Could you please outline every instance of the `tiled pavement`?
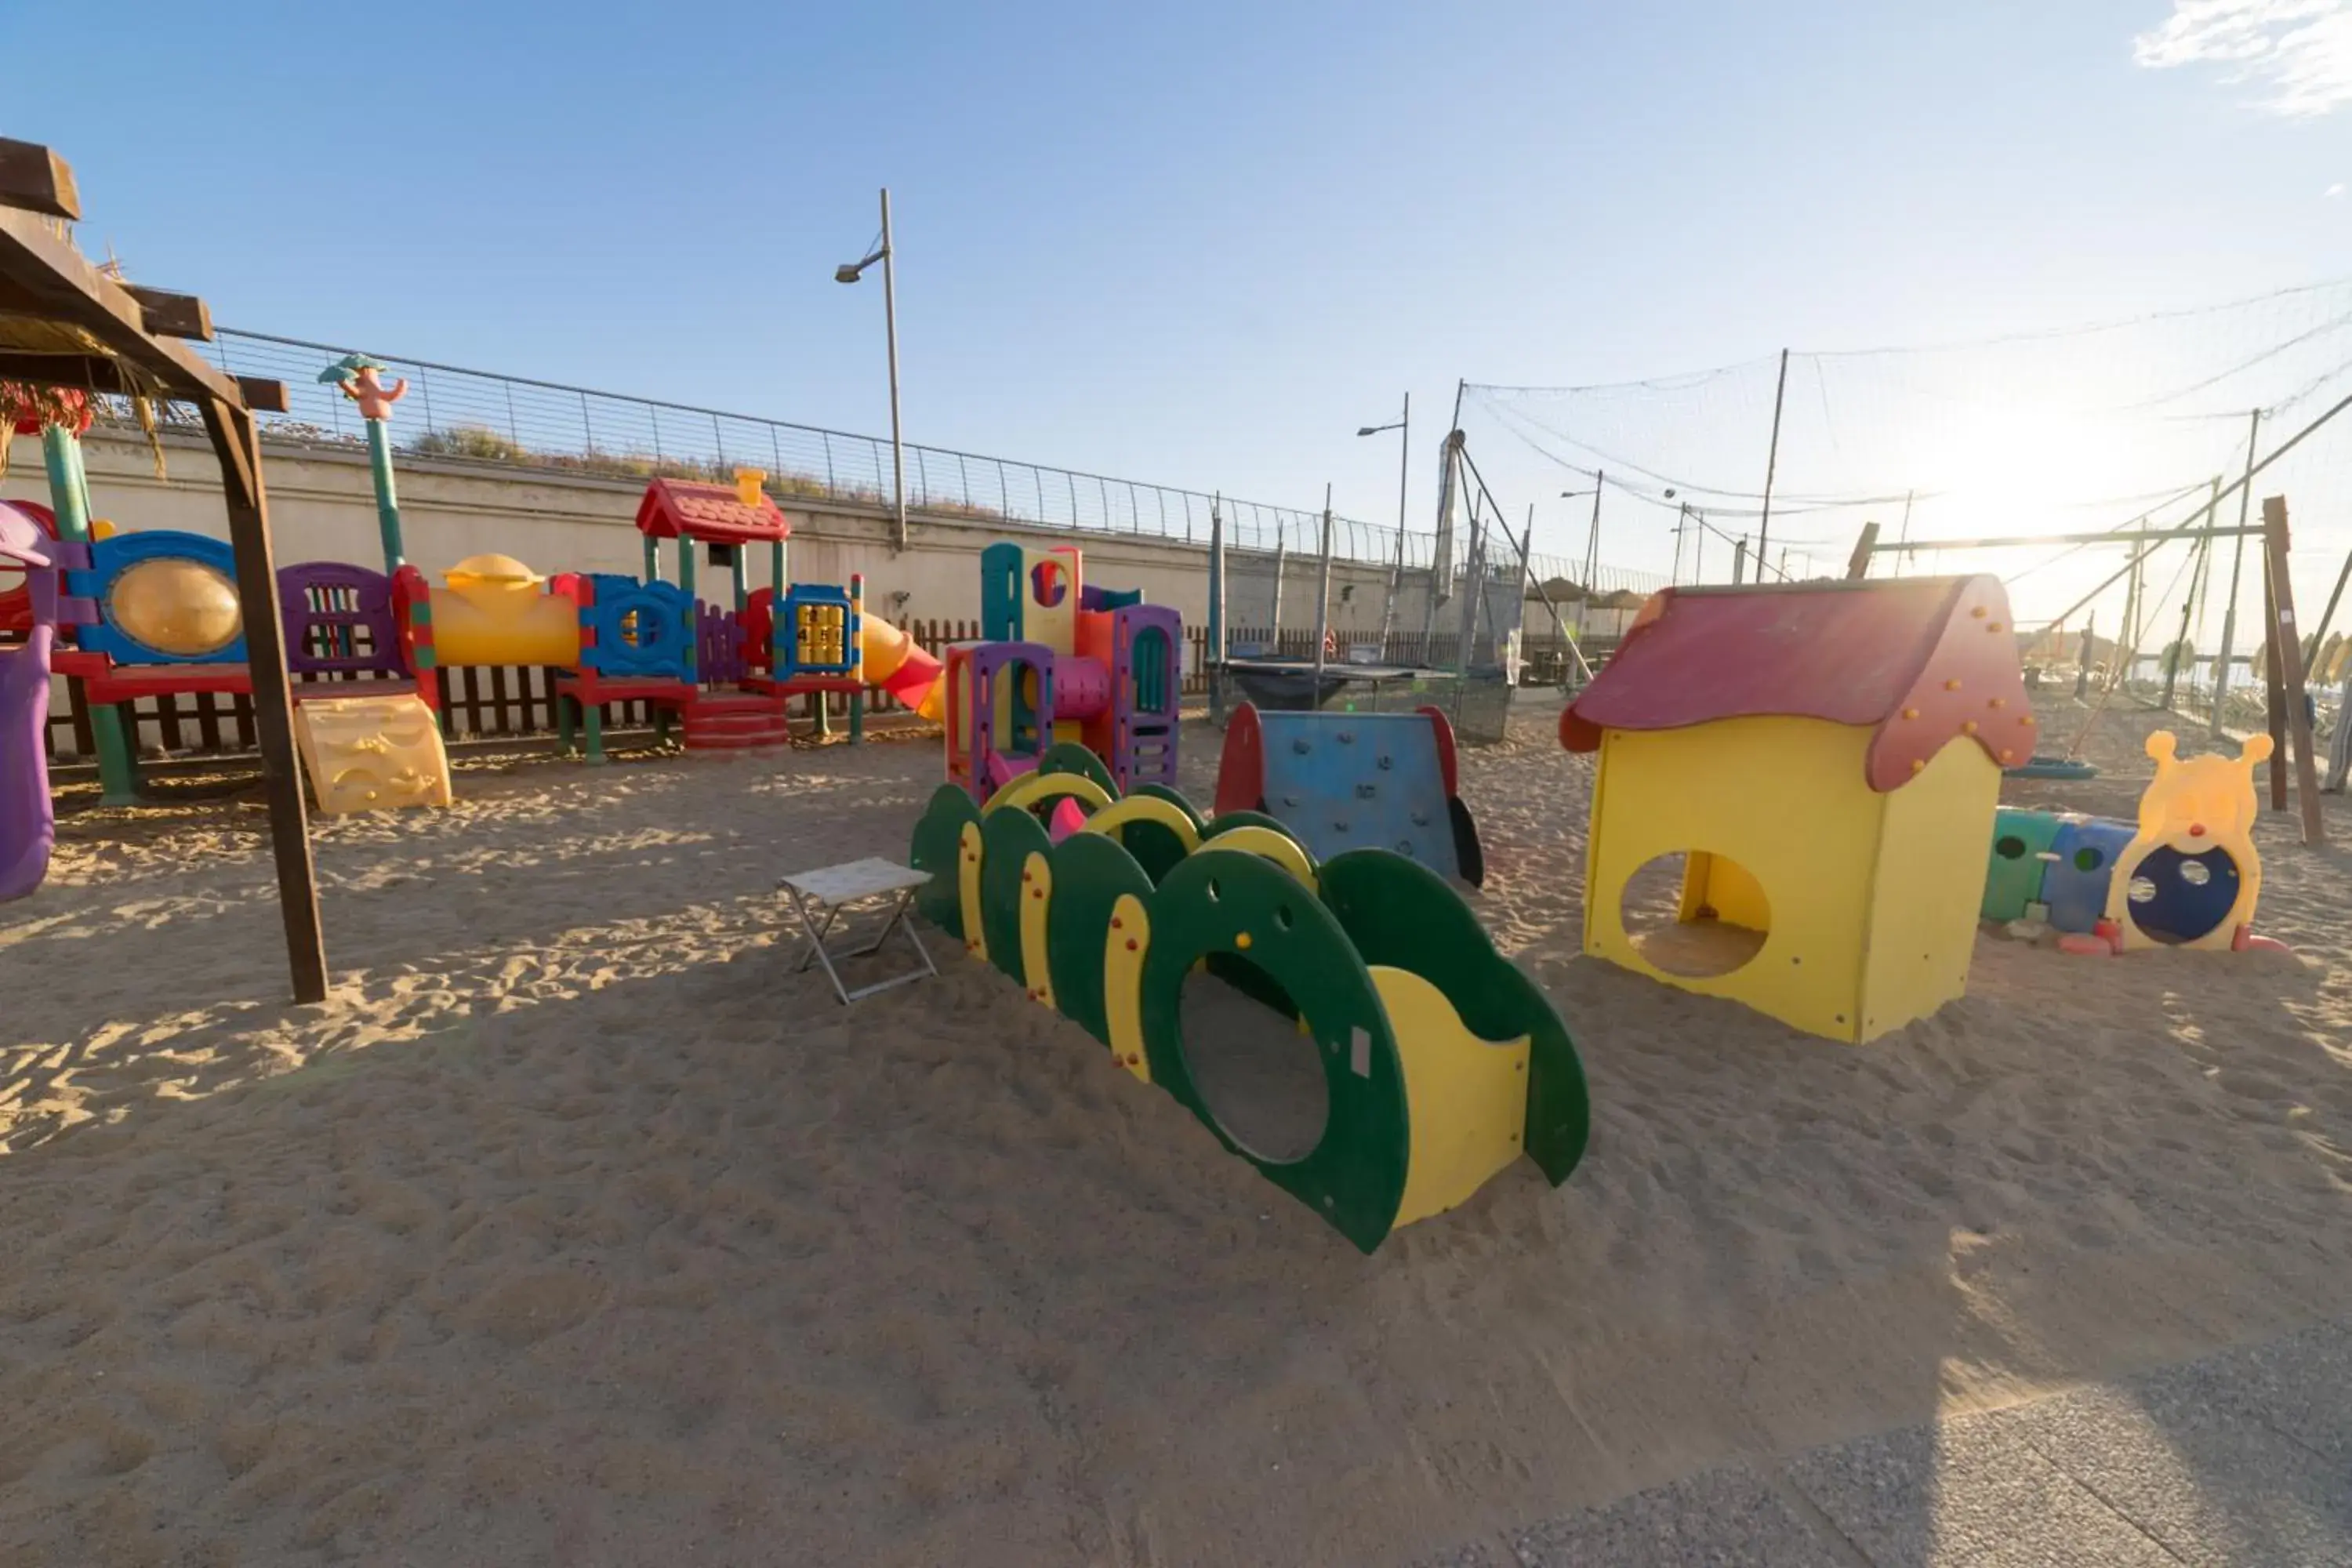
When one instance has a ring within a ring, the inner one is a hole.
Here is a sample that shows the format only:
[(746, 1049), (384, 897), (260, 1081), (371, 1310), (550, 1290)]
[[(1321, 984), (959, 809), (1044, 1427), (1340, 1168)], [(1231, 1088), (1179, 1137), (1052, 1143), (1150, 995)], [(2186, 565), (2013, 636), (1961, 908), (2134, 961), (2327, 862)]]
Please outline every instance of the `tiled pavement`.
[(1802, 1568), (2008, 1568), (2011, 1565), (2228, 1565), (2231, 1568), (2352, 1568), (2352, 1319), (2181, 1365), (2001, 1411), (1894, 1431), (1810, 1451), (1778, 1466), (1738, 1464), (1422, 1559), (1412, 1568), (1652, 1568), (1686, 1564)]

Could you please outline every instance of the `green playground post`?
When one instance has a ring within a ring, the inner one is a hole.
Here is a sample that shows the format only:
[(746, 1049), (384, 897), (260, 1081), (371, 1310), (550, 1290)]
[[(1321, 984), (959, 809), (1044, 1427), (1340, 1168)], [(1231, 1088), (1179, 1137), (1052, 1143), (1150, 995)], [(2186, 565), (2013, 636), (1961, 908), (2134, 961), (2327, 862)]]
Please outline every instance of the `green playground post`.
[(648, 533), (643, 539), (644, 579), (648, 585), (661, 582), (658, 540)]
[(369, 418), (366, 423), (373, 476), (376, 496), (381, 546), (387, 576), (404, 563), (404, 545), (394, 474), (387, 420)]
[(697, 586), (697, 571), (696, 550), (693, 541), (682, 535), (679, 539), (677, 554), (678, 569), (678, 585), (691, 599), (695, 597)]
[(737, 545), (734, 551), (731, 572), (735, 607), (739, 616), (748, 607), (748, 577), (744, 546)]
[[(88, 485), (79, 440), (68, 426), (45, 423), (42, 428), (43, 455), (52, 509), (61, 539), (88, 542), (91, 536)], [(92, 707), (90, 719), (100, 773), (102, 804), (111, 805), (135, 805), (139, 796), (136, 761), (121, 704), (102, 704)]]
[(384, 572), (389, 576), (404, 564), (404, 546), (394, 474), (388, 424), (391, 408), (406, 395), (406, 382), (399, 377), (389, 389), (381, 383), (381, 373), (389, 367), (364, 353), (350, 353), (330, 365), (317, 376), (318, 382), (333, 385), (358, 405), (366, 426)]

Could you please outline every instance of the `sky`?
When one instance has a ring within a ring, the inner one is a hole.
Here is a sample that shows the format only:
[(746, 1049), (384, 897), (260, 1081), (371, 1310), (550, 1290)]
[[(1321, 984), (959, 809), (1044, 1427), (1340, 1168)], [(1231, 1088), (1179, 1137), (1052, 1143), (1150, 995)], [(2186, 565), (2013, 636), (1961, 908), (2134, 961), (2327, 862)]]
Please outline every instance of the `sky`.
[[(53, 144), (79, 172), (85, 249), (119, 255), (134, 279), (204, 294), (219, 323), (850, 430), (887, 430), (880, 289), (831, 280), (874, 237), (877, 187), (893, 190), (908, 438), (1311, 509), (1329, 482), (1341, 512), (1383, 521), (1396, 515), (1396, 447), (1354, 436), (1413, 397), (1413, 525), (1434, 514), (1434, 454), (1458, 382), (1580, 385), (1694, 370), (1775, 353), (1969, 339), (2226, 300), (2352, 271), (2352, 0), (1853, 0), (1276, 4), (1078, 5), (500, 4), (62, 7), (0, 0), (0, 37), (45, 63), (7, 74), (0, 134)], [(1537, 506), (1538, 548), (1582, 552), (1582, 511), (1538, 474), (1503, 500)], [(1664, 571), (1667, 528), (1644, 513), (1603, 557)], [(1706, 458), (1725, 487), (1762, 478), (1754, 431)]]

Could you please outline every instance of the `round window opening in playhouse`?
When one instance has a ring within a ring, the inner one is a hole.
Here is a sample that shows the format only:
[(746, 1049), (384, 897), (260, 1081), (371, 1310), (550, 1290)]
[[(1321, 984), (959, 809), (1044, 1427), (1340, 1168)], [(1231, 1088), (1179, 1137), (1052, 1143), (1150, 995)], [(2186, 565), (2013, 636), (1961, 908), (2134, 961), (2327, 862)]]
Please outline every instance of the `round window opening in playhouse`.
[(187, 558), (160, 557), (131, 565), (116, 575), (108, 596), (111, 620), (126, 636), (159, 653), (183, 658), (196, 658), (218, 652), (235, 641), (241, 632), (241, 616), (235, 587), (225, 574), (210, 565)]
[(1759, 879), (1729, 856), (1706, 851), (1676, 851), (1649, 859), (1625, 883), (1620, 896), (1620, 916), (1631, 944), (1643, 960), (1663, 972), (1681, 977), (1704, 978), (1728, 974), (1749, 963), (1765, 944), (1770, 929), (1769, 901)]
[(2029, 850), (2024, 839), (2015, 835), (2004, 835), (1995, 842), (1995, 850), (2003, 858), (2011, 860), (2021, 859)]
[(1048, 560), (1038, 563), (1031, 570), (1031, 589), (1035, 605), (1045, 608), (1053, 608), (1061, 605), (1067, 595), (1067, 575), (1059, 562)]
[(2239, 899), (2241, 873), (2227, 851), (2218, 848), (2192, 856), (2161, 846), (2142, 858), (2126, 889), (2126, 916), (2141, 933), (2158, 943), (2177, 945), (2196, 941), (2211, 933), (2229, 919)]
[(1236, 953), (1220, 952), (1185, 978), (1181, 1001), (1181, 1046), (1187, 1068), (1206, 1111), (1227, 1136), (1261, 1162), (1294, 1163), (1311, 1153), (1322, 1139), (1329, 1111), (1326, 1072), (1313, 1035), (1301, 1026), (1296, 1003), (1270, 973)]

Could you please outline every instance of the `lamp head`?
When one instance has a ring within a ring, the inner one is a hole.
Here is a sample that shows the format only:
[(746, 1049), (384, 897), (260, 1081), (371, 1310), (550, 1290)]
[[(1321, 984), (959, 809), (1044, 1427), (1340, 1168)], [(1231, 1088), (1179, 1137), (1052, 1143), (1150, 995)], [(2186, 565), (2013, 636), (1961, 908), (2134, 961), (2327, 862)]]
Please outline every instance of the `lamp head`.
[(1358, 437), (1368, 437), (1378, 433), (1376, 427), (1366, 426), (1359, 428), (1356, 433)]
[(854, 284), (859, 281), (862, 275), (863, 268), (861, 264), (850, 264), (845, 263), (837, 267), (835, 276), (835, 282), (845, 284)]

